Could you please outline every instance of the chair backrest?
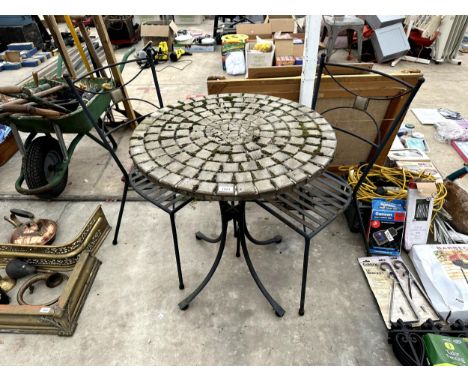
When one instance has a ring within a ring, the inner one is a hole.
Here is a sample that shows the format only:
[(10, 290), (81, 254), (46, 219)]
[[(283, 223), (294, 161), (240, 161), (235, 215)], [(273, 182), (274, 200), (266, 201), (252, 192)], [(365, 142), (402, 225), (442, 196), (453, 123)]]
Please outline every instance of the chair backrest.
[[(425, 79), (421, 76), (414, 85), (388, 74), (364, 67), (354, 67), (356, 70), (375, 78), (375, 84), (367, 89), (358, 86), (353, 80), (348, 77), (333, 74), (334, 69), (339, 67), (353, 67), (344, 64), (326, 63), (326, 55), (322, 53), (316, 79), (312, 103), (312, 109), (316, 110), (328, 120), (336, 132), (338, 141), (337, 152), (342, 153), (335, 165), (352, 165), (362, 163), (368, 164), (363, 170), (364, 178), (381, 155), (385, 148), (390, 145), (412, 101)], [(329, 78), (326, 85), (334, 84), (334, 90), (344, 93), (343, 101), (339, 104), (335, 102), (330, 106), (320, 101), (327, 89), (321, 88), (323, 75)], [(394, 112), (391, 116), (389, 112)]]

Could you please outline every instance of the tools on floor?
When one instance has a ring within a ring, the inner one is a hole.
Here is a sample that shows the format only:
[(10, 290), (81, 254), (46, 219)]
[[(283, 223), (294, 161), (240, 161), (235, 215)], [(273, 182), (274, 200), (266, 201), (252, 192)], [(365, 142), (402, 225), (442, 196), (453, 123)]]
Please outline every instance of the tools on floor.
[(435, 322), (441, 321), (441, 318), (432, 305), (430, 299), (402, 259), (398, 257), (388, 256), (374, 257), (363, 257), (358, 259), (359, 262), (380, 309), (382, 317), (388, 329), (398, 322), (421, 325), (428, 320)]
[(152, 57), (157, 65), (160, 62), (165, 62), (169, 60), (172, 62), (176, 62), (183, 56), (189, 56), (192, 54), (181, 48), (177, 48), (170, 52), (166, 41), (161, 41), (157, 47), (153, 47), (152, 41), (149, 41), (140, 51), (135, 54), (135, 57), (140, 61), (136, 61), (141, 68), (149, 68), (150, 66), (148, 59), (148, 54), (152, 55)]
[(186, 55), (191, 56), (189, 55), (193, 55), (185, 50), (186, 49), (180, 48), (175, 48), (169, 55), (169, 57), (170, 61), (175, 62), (177, 62), (180, 58), (181, 57)]

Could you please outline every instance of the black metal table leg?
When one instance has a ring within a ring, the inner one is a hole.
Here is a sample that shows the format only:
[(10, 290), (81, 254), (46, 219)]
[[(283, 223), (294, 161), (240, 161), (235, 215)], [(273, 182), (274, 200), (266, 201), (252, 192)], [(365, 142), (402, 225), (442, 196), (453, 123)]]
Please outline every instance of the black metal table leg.
[(219, 249), (214, 262), (210, 270), (207, 275), (199, 286), (188, 296), (184, 300), (179, 303), (179, 308), (182, 310), (186, 310), (190, 304), (204, 288), (210, 280), (216, 270), (218, 266), (224, 251), (227, 233), (228, 219), (223, 210), (222, 202), (220, 202), (222, 222), (222, 229)]
[(222, 232), (218, 237), (214, 238), (211, 238), (207, 236), (200, 231), (196, 232), (195, 236), (197, 240), (201, 240), (206, 241), (210, 243), (216, 243), (220, 241), (222, 236)]
[[(273, 308), (277, 316), (282, 317), (286, 311), (273, 299), (260, 280), (252, 263), (247, 248), (246, 239), (245, 202), (240, 202), (236, 205), (225, 202), (220, 202), (220, 206), (222, 225), (221, 237), (214, 239), (207, 238), (209, 242), (215, 242), (220, 241), (220, 245), (214, 262), (210, 270), (200, 285), (187, 297), (179, 303), (179, 307), (183, 310), (187, 309), (189, 305), (205, 287), (211, 279), (218, 266), (225, 248), (228, 224), (233, 219), (235, 235), (237, 239), (236, 248), (236, 255), (240, 256), (240, 247), (244, 254), (248, 268), (256, 284), (264, 296)], [(197, 231), (196, 238), (205, 240), (206, 236)]]
[(242, 249), (246, 263), (251, 274), (258, 287), (264, 296), (273, 308), (275, 313), (278, 317), (282, 317), (284, 315), (285, 311), (273, 298), (266, 289), (258, 276), (254, 267), (251, 261), (247, 246), (246, 239), (246, 232), (245, 209), (245, 202), (240, 202), (239, 205), (240, 212), (239, 225), (239, 233), (240, 241)]
[(270, 239), (264, 240), (260, 240), (256, 239), (253, 237), (248, 229), (247, 224), (246, 223), (244, 227), (245, 229), (245, 235), (249, 241), (250, 241), (254, 244), (259, 245), (267, 245), (275, 243), (276, 244), (281, 243), (282, 239), (281, 235), (277, 235)]

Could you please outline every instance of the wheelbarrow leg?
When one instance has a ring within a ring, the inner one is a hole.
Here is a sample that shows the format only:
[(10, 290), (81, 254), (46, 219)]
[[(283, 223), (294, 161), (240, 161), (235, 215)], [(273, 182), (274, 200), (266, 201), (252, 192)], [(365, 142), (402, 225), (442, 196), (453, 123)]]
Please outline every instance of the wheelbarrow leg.
[(53, 127), (59, 143), (60, 148), (62, 152), (64, 159), (64, 160), (68, 161), (69, 160), (67, 148), (64, 140), (62, 132), (59, 126), (55, 123), (53, 123)]
[(10, 124), (11, 130), (18, 148), (22, 156), (25, 156), (26, 152), (26, 150), (20, 135), (18, 130), (15, 124), (11, 123)]

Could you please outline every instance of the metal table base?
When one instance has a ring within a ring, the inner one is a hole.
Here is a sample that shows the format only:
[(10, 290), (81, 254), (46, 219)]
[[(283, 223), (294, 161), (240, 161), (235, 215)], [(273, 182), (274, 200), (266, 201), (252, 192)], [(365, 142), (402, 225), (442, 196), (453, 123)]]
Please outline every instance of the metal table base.
[(281, 242), (281, 235), (268, 240), (258, 240), (252, 237), (247, 228), (245, 216), (245, 202), (231, 203), (224, 201), (219, 201), (222, 225), (221, 234), (216, 238), (210, 238), (200, 232), (195, 233), (198, 240), (204, 240), (211, 243), (220, 243), (217, 255), (211, 268), (206, 276), (197, 288), (179, 304), (180, 310), (186, 310), (190, 304), (206, 286), (211, 279), (217, 268), (224, 253), (228, 224), (232, 219), (234, 226), (234, 234), (237, 239), (236, 252), (236, 256), (239, 257), (241, 248), (246, 261), (247, 266), (256, 284), (264, 296), (270, 304), (278, 317), (282, 317), (285, 311), (268, 292), (261, 281), (252, 263), (247, 247), (247, 239), (257, 245), (264, 245)]

